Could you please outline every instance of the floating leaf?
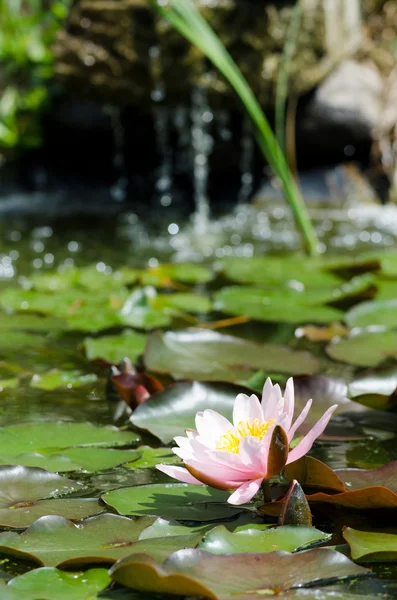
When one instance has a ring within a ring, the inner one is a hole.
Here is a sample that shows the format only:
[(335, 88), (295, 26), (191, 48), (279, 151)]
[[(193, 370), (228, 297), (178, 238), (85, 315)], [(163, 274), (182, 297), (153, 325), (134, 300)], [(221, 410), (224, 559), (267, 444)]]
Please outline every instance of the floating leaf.
[(274, 528), (270, 528), (264, 531), (260, 531), (256, 529), (248, 529), (234, 533), (229, 531), (222, 525), (216, 527), (206, 534), (203, 540), (199, 545), (198, 548), (214, 554), (235, 554), (251, 552), (272, 552), (280, 550), (291, 552), (309, 545), (329, 539), (331, 536), (311, 527), (285, 526)]
[(382, 301), (376, 301), (365, 302), (358, 305), (349, 310), (345, 316), (346, 323), (351, 327), (364, 327), (377, 325), (389, 328), (397, 327), (397, 298), (396, 300)]
[(343, 536), (349, 545), (353, 560), (361, 562), (372, 562), (376, 561), (389, 562), (397, 562), (397, 535), (388, 533), (359, 531), (348, 527), (343, 532)]
[(59, 516), (45, 516), (39, 519), (21, 534), (10, 532), (0, 533), (0, 551), (5, 554), (15, 556), (27, 560), (33, 560), (45, 566), (70, 566), (79, 564), (112, 563), (130, 553), (131, 544), (136, 541), (141, 531), (151, 523), (150, 519), (133, 520), (110, 514), (104, 514), (84, 519), (77, 527), (71, 521)]
[(122, 432), (115, 427), (108, 426), (102, 427), (97, 427), (89, 423), (57, 422), (38, 422), (36, 423), (23, 423), (0, 428), (0, 447), (6, 451), (8, 456), (16, 456), (22, 453), (31, 452), (40, 452), (44, 450), (55, 452), (67, 448), (78, 446), (98, 446), (107, 447), (125, 446), (135, 443), (140, 438), (132, 432)]
[(8, 331), (6, 335), (2, 335), (0, 354), (4, 356), (5, 352), (14, 351), (22, 351), (28, 348), (34, 348), (41, 347), (45, 338), (37, 334), (18, 331)]
[(392, 409), (396, 403), (397, 377), (397, 371), (395, 368), (380, 370), (365, 373), (357, 377), (349, 383), (348, 388), (349, 396), (366, 406), (382, 410)]
[(58, 369), (54, 369), (42, 375), (35, 374), (30, 382), (31, 387), (47, 390), (51, 390), (62, 387), (71, 388), (81, 387), (93, 383), (97, 380), (97, 376), (94, 374), (84, 374), (80, 371), (76, 370), (70, 371), (62, 371)]
[(305, 287), (317, 288), (334, 287), (341, 283), (341, 280), (336, 276), (328, 272), (321, 270), (318, 259), (309, 259), (306, 257), (300, 257), (291, 256), (287, 257), (273, 257), (227, 258), (222, 261), (223, 272), (226, 277), (234, 281), (241, 283), (265, 284), (270, 286), (279, 285), (301, 289)]
[(146, 540), (156, 538), (162, 538), (172, 536), (183, 536), (200, 533), (202, 535), (212, 527), (212, 524), (203, 524), (192, 526), (182, 525), (176, 521), (159, 517), (152, 524), (142, 531), (139, 537), (139, 540)]
[(4, 314), (0, 314), (0, 330), (15, 330), (38, 331), (48, 332), (51, 331), (58, 331), (65, 328), (65, 322), (62, 320), (55, 317), (47, 317), (31, 314)]
[(148, 446), (140, 446), (139, 449), (140, 457), (132, 462), (124, 465), (125, 468), (136, 469), (147, 469), (154, 468), (158, 463), (169, 464), (173, 464), (180, 462), (180, 458), (173, 453), (170, 448), (152, 448)]
[(313, 303), (310, 302), (310, 294), (288, 293), (283, 288), (278, 291), (241, 287), (237, 287), (224, 288), (215, 294), (215, 309), (237, 316), (244, 315), (262, 321), (292, 323), (297, 324), (310, 322), (325, 323), (339, 320), (344, 316), (342, 312), (332, 307), (322, 306), (313, 297)]
[(170, 315), (163, 310), (154, 308), (152, 304), (156, 298), (157, 294), (154, 288), (148, 287), (135, 289), (131, 295), (127, 298), (120, 311), (121, 322), (125, 325), (141, 329), (149, 330), (169, 325), (171, 321)]
[(200, 521), (211, 521), (236, 515), (245, 509), (225, 504), (229, 493), (202, 486), (174, 483), (167, 484), (154, 484), (123, 488), (108, 492), (102, 496), (102, 500), (117, 510), (120, 515), (158, 515), (179, 520)]
[(295, 554), (280, 552), (257, 554), (214, 555), (200, 550), (182, 550), (170, 556), (163, 564), (159, 565), (151, 558), (143, 554), (133, 555), (119, 562), (111, 568), (110, 575), (116, 582), (140, 591), (188, 596), (202, 596), (215, 600), (234, 598), (238, 600), (251, 597), (254, 592), (261, 595), (281, 594), (292, 588), (315, 583), (320, 584), (330, 579), (356, 576), (369, 572), (351, 561), (340, 553), (326, 549), (315, 549)]
[(314, 342), (326, 341), (330, 341), (336, 337), (342, 337), (349, 334), (350, 330), (338, 322), (336, 322), (324, 327), (322, 327), (311, 325), (307, 325), (303, 327), (298, 328), (295, 333), (296, 337), (300, 338), (304, 337)]
[(118, 364), (126, 357), (134, 363), (144, 350), (146, 342), (146, 336), (131, 330), (126, 330), (119, 334), (94, 338), (85, 338), (84, 342), (87, 358), (90, 360), (101, 358), (113, 364)]
[(81, 499), (77, 498), (47, 499), (81, 489), (82, 485), (74, 481), (46, 471), (42, 469), (18, 466), (0, 466), (0, 526), (14, 528), (25, 528), (32, 524), (35, 520), (44, 515), (55, 514), (77, 520), (102, 511), (97, 499)]
[(9, 378), (11, 379), (6, 379), (0, 380), (0, 392), (4, 390), (5, 389), (13, 389), (17, 387), (19, 383), (19, 379), (17, 378)]
[(144, 357), (147, 368), (159, 372), (170, 373), (177, 379), (219, 380), (234, 381), (244, 380), (252, 376), (256, 370), (261, 369), (271, 372), (286, 372), (290, 374), (303, 373), (312, 373), (319, 370), (319, 361), (307, 352), (298, 352), (286, 347), (270, 344), (261, 344), (207, 330), (189, 329), (181, 331), (156, 332), (149, 337)]
[(397, 331), (362, 331), (354, 332), (350, 337), (333, 341), (326, 348), (327, 354), (333, 359), (359, 366), (368, 367), (376, 366), (390, 358), (397, 359)]
[(186, 429), (195, 427), (195, 417), (197, 412), (210, 408), (218, 412), (227, 418), (231, 420), (235, 398), (240, 393), (252, 394), (249, 389), (229, 383), (207, 383), (194, 382), (190, 383), (180, 383), (169, 386), (162, 391), (157, 393), (136, 409), (130, 419), (135, 426), (148, 431), (157, 437), (164, 443), (169, 444), (176, 435), (183, 435)]
[[(56, 600), (94, 600), (101, 591), (108, 587), (111, 581), (106, 569), (90, 569), (84, 572), (76, 573), (67, 573), (51, 567), (44, 567), (30, 571), (11, 580), (6, 587), (5, 591), (10, 592), (16, 595), (10, 597), (16, 600), (52, 600), (56, 597)], [(0, 593), (3, 600), (3, 591), (0, 587)]]
[(343, 482), (332, 469), (320, 461), (310, 456), (305, 455), (300, 459), (286, 466), (284, 471), (286, 478), (290, 481), (297, 480), (303, 488), (315, 488), (324, 489), (336, 492), (345, 492), (346, 488)]
[(175, 294), (160, 295), (156, 296), (151, 303), (152, 307), (158, 310), (173, 309), (190, 313), (200, 313), (204, 314), (210, 312), (212, 309), (212, 301), (206, 296), (193, 293), (173, 293)]
[(165, 264), (146, 270), (141, 273), (141, 281), (146, 285), (152, 285), (158, 287), (164, 287), (173, 286), (173, 282), (180, 282), (190, 284), (208, 283), (214, 278), (214, 274), (209, 268), (199, 265), (191, 263), (178, 263), (176, 264)]
[(141, 539), (133, 543), (130, 548), (131, 554), (138, 554), (143, 553), (150, 556), (157, 561), (163, 561), (171, 554), (179, 550), (187, 548), (193, 548), (197, 547), (202, 537), (202, 532), (197, 532), (183, 535)]
[(96, 447), (79, 447), (65, 450), (60, 454), (25, 453), (12, 457), (0, 455), (0, 464), (10, 464), (15, 463), (19, 465), (30, 467), (39, 467), (54, 472), (62, 472), (82, 470), (86, 472), (93, 472), (108, 469), (134, 460), (140, 456), (140, 452), (133, 450), (118, 450)]

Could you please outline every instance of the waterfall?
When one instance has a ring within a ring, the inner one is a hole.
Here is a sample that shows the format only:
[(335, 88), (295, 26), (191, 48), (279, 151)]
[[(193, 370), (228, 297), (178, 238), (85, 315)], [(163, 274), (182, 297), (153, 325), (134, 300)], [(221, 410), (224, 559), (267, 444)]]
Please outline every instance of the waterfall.
[(113, 165), (118, 175), (116, 182), (110, 187), (110, 193), (113, 199), (117, 202), (121, 202), (125, 200), (127, 194), (128, 180), (126, 172), (126, 168), (124, 150), (124, 137), (125, 133), (121, 118), (121, 112), (120, 108), (113, 106), (106, 106), (105, 109), (110, 116), (112, 125), (114, 148), (113, 161)]
[(157, 196), (161, 205), (166, 207), (172, 203), (173, 170), (172, 163), (172, 148), (170, 138), (170, 111), (163, 103), (166, 95), (161, 58), (160, 46), (154, 46), (149, 50), (150, 66), (150, 71), (152, 79), (152, 86), (151, 98), (153, 102), (153, 117), (156, 136), (156, 148), (160, 157), (160, 164), (157, 170), (155, 188)]
[(191, 116), (191, 141), (193, 152), (193, 171), (195, 207), (196, 211), (194, 217), (194, 226), (197, 232), (202, 232), (206, 230), (210, 214), (209, 200), (207, 194), (208, 189), (209, 161), (213, 145), (213, 138), (210, 132), (210, 126), (214, 116), (208, 104), (207, 91), (203, 86), (194, 86), (192, 93)]
[(241, 183), (238, 195), (238, 203), (241, 204), (247, 202), (252, 192), (253, 186), (253, 168), (255, 144), (252, 130), (251, 119), (246, 115), (244, 115), (242, 124), (241, 147), (241, 157), (240, 161)]

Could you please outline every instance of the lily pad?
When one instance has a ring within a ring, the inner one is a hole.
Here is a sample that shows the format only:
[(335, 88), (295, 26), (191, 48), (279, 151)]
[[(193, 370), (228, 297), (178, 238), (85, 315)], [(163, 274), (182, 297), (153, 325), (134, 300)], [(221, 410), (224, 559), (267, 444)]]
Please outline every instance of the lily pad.
[(59, 472), (76, 471), (81, 470), (87, 472), (93, 472), (108, 469), (134, 460), (140, 456), (140, 452), (133, 450), (119, 450), (96, 447), (79, 447), (65, 450), (60, 454), (25, 453), (12, 457), (0, 455), (0, 464), (8, 464), (15, 463), (19, 465), (30, 467), (39, 467), (52, 472)]
[(147, 368), (157, 372), (170, 373), (177, 379), (240, 381), (247, 379), (260, 369), (270, 372), (286, 372), (290, 374), (318, 372), (320, 366), (319, 361), (308, 352), (296, 351), (286, 347), (270, 344), (260, 344), (214, 331), (194, 329), (179, 331), (156, 332), (149, 337), (144, 358)]
[(293, 588), (316, 583), (326, 582), (330, 579), (336, 579), (364, 574), (369, 571), (357, 565), (341, 554), (330, 549), (315, 549), (295, 554), (279, 552), (256, 554), (215, 555), (201, 550), (181, 550), (172, 555), (160, 566), (151, 558), (143, 554), (133, 555), (119, 562), (111, 568), (110, 575), (116, 582), (140, 591), (188, 596), (202, 596), (216, 600), (234, 598), (238, 600), (252, 597), (253, 593), (263, 595), (281, 594)]
[(139, 554), (143, 553), (150, 556), (157, 561), (163, 561), (170, 555), (175, 552), (187, 548), (194, 548), (198, 546), (203, 534), (202, 532), (197, 532), (183, 535), (141, 539), (133, 543), (130, 548), (131, 554)]
[(42, 346), (45, 338), (38, 334), (20, 331), (8, 331), (6, 335), (2, 335), (0, 354), (4, 356), (6, 352), (11, 351), (22, 351), (28, 348), (36, 348)]
[(87, 358), (90, 360), (101, 358), (113, 364), (119, 364), (126, 356), (134, 363), (143, 352), (146, 342), (146, 335), (129, 330), (126, 330), (117, 335), (106, 336), (95, 338), (85, 338), (84, 342)]
[(359, 531), (348, 527), (343, 532), (343, 536), (349, 545), (353, 560), (360, 562), (372, 562), (376, 561), (389, 562), (397, 562), (397, 535), (388, 533)]
[(69, 389), (80, 387), (93, 383), (97, 380), (97, 376), (94, 374), (84, 374), (80, 371), (76, 370), (70, 371), (63, 371), (58, 369), (54, 369), (42, 375), (34, 375), (30, 383), (31, 387), (33, 387), (45, 390), (52, 390), (58, 388), (65, 387)]
[(173, 464), (180, 462), (180, 458), (175, 455), (170, 448), (154, 448), (147, 446), (140, 446), (138, 452), (140, 455), (138, 459), (123, 465), (125, 468), (134, 469), (150, 469), (155, 467), (158, 463), (169, 464)]
[(187, 284), (209, 283), (214, 278), (214, 274), (209, 268), (193, 263), (178, 263), (176, 264), (164, 264), (147, 270), (142, 272), (140, 277), (142, 282), (146, 285), (152, 285), (158, 287), (165, 287), (172, 286), (174, 282), (179, 282)]
[(349, 310), (345, 316), (346, 323), (351, 327), (365, 327), (377, 325), (389, 328), (397, 327), (397, 299), (393, 300), (383, 301), (376, 301), (365, 302), (358, 305)]
[(336, 360), (359, 366), (368, 367), (373, 367), (379, 365), (388, 359), (397, 359), (397, 331), (375, 331), (358, 330), (349, 337), (333, 341), (326, 347), (326, 351), (329, 356)]
[(235, 554), (251, 552), (272, 552), (280, 550), (291, 552), (304, 547), (330, 539), (330, 535), (322, 532), (312, 527), (286, 526), (271, 528), (262, 531), (255, 529), (246, 529), (233, 534), (222, 525), (216, 527), (206, 534), (203, 540), (199, 545), (198, 548), (214, 554)]
[(27, 560), (33, 560), (44, 566), (70, 566), (79, 564), (112, 563), (130, 553), (131, 544), (136, 541), (141, 531), (153, 521), (148, 519), (133, 520), (108, 513), (84, 519), (77, 527), (71, 521), (59, 516), (44, 516), (31, 525), (27, 530), (20, 534), (9, 532), (0, 533), (0, 552)]
[(200, 313), (204, 314), (210, 312), (212, 309), (212, 301), (206, 296), (193, 293), (174, 293), (172, 294), (164, 294), (156, 296), (151, 303), (153, 308), (157, 310), (173, 309), (190, 313)]
[(212, 524), (203, 524), (191, 526), (183, 525), (174, 520), (159, 517), (152, 524), (142, 531), (139, 537), (139, 540), (146, 540), (156, 538), (161, 538), (177, 536), (183, 536), (200, 533), (202, 535), (212, 527)]
[(82, 485), (74, 481), (46, 471), (42, 469), (18, 466), (0, 466), (0, 526), (12, 528), (25, 528), (32, 524), (35, 520), (44, 515), (55, 514), (77, 520), (102, 511), (97, 499), (64, 498), (60, 499), (48, 499), (82, 489)]
[(194, 382), (190, 383), (179, 383), (168, 387), (154, 395), (136, 409), (130, 418), (131, 422), (137, 427), (148, 431), (160, 439), (163, 443), (167, 444), (171, 442), (175, 436), (184, 434), (185, 430), (189, 428), (195, 428), (195, 417), (197, 412), (210, 408), (231, 419), (235, 398), (240, 393), (252, 394), (249, 389), (229, 383), (207, 383)]
[(101, 497), (104, 502), (116, 509), (119, 514), (126, 515), (144, 515), (161, 516), (180, 520), (197, 521), (212, 521), (233, 516), (243, 511), (245, 509), (225, 504), (229, 493), (203, 486), (175, 483), (155, 484), (123, 488), (107, 492)]
[[(11, 580), (6, 587), (6, 592), (12, 592), (16, 596), (10, 596), (16, 600), (52, 600), (56, 597), (56, 600), (94, 600), (101, 591), (108, 587), (111, 581), (106, 569), (90, 569), (84, 572), (74, 573), (67, 573), (51, 567), (44, 567), (30, 571)], [(0, 588), (0, 595), (4, 591)]]
[(154, 288), (148, 287), (135, 289), (131, 295), (127, 298), (120, 311), (121, 324), (141, 329), (149, 330), (170, 325), (171, 320), (170, 316), (165, 310), (155, 308), (152, 303), (156, 300), (157, 294)]
[(295, 286), (299, 288), (303, 287), (301, 286), (315, 288), (334, 287), (341, 283), (341, 279), (331, 273), (322, 270), (317, 259), (312, 260), (305, 257), (300, 257), (290, 256), (285, 258), (279, 257), (227, 258), (222, 261), (223, 273), (227, 278), (240, 283), (247, 283), (285, 286), (286, 288)]
[(395, 368), (367, 372), (357, 377), (349, 383), (348, 388), (349, 396), (353, 399), (367, 406), (381, 410), (392, 409), (396, 403), (397, 377), (397, 371)]
[(313, 298), (313, 304), (309, 299), (309, 295), (304, 295), (297, 292), (286, 293), (284, 289), (276, 290), (264, 290), (257, 288), (239, 287), (222, 288), (215, 296), (215, 309), (230, 314), (240, 316), (244, 315), (257, 320), (267, 322), (279, 322), (299, 324), (308, 322), (317, 323), (325, 323), (340, 320), (343, 316), (342, 312), (332, 307), (322, 306)]
[(47, 317), (31, 314), (22, 314), (18, 313), (6, 314), (0, 314), (0, 330), (4, 331), (13, 330), (38, 331), (48, 332), (51, 331), (58, 331), (64, 329), (65, 325), (64, 321), (55, 317)]
[(0, 392), (4, 390), (5, 389), (13, 389), (17, 387), (19, 383), (19, 379), (17, 378), (11, 378), (7, 379), (0, 379)]
[(0, 428), (0, 447), (6, 451), (8, 456), (16, 456), (23, 453), (49, 451), (56, 452), (65, 448), (90, 446), (107, 447), (127, 446), (137, 442), (140, 438), (134, 433), (120, 430), (113, 426), (97, 427), (89, 423), (59, 422), (39, 422), (35, 423), (23, 423)]

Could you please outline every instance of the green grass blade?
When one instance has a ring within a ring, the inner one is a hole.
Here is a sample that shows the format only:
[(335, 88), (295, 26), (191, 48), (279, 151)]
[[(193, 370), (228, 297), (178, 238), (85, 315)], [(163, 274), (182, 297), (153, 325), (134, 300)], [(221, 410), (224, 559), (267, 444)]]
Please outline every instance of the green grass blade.
[(191, 0), (169, 0), (164, 4), (160, 4), (155, 0), (151, 0), (152, 4), (159, 14), (168, 21), (189, 41), (198, 48), (211, 60), (232, 86), (240, 98), (257, 129), (257, 141), (269, 165), (282, 182), (284, 193), (293, 213), (303, 238), (306, 250), (312, 255), (317, 253), (318, 240), (302, 197), (288, 166), (285, 156), (254, 94), (234, 61), (218, 37), (194, 5)]

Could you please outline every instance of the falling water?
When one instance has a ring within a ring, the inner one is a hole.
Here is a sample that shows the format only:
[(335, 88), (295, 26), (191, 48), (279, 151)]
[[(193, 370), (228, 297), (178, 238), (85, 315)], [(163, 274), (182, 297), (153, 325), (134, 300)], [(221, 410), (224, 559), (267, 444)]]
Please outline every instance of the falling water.
[(151, 98), (154, 102), (153, 109), (153, 117), (156, 136), (156, 147), (160, 157), (160, 165), (157, 171), (155, 188), (159, 201), (162, 206), (169, 206), (172, 201), (172, 188), (173, 180), (172, 157), (172, 149), (170, 141), (170, 113), (168, 108), (163, 104), (166, 94), (161, 61), (161, 54), (159, 46), (154, 46), (149, 50), (150, 62), (150, 69), (153, 87), (152, 86)]
[(191, 172), (191, 164), (192, 160), (191, 151), (191, 136), (189, 114), (188, 108), (179, 105), (173, 112), (173, 125), (177, 135), (176, 150), (176, 169), (180, 172)]
[(110, 193), (113, 199), (118, 202), (121, 202), (125, 200), (127, 194), (128, 180), (126, 173), (126, 168), (124, 150), (124, 129), (121, 118), (121, 112), (120, 108), (113, 106), (107, 106), (105, 110), (110, 116), (112, 125), (114, 148), (113, 165), (118, 175), (116, 182), (111, 186)]
[(242, 125), (241, 148), (240, 170), (241, 172), (241, 183), (238, 195), (238, 203), (241, 204), (247, 202), (252, 192), (253, 186), (253, 172), (254, 152), (255, 146), (251, 123), (250, 119), (246, 116), (244, 116)]
[(213, 138), (210, 132), (210, 126), (214, 116), (208, 104), (207, 91), (203, 86), (195, 86), (192, 92), (191, 119), (192, 124), (191, 129), (191, 140), (193, 152), (193, 163), (194, 197), (196, 211), (194, 217), (194, 225), (195, 229), (198, 233), (206, 231), (210, 214), (209, 200), (207, 194), (208, 189), (209, 161), (213, 145)]

